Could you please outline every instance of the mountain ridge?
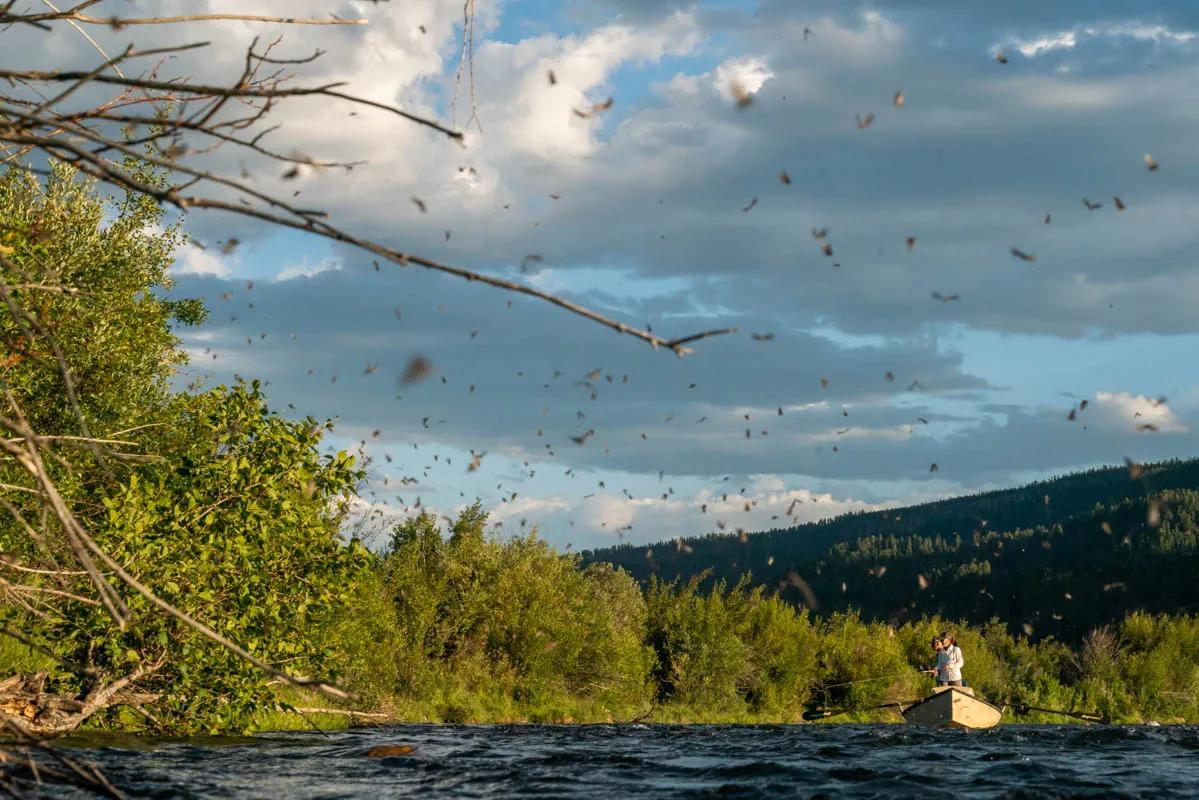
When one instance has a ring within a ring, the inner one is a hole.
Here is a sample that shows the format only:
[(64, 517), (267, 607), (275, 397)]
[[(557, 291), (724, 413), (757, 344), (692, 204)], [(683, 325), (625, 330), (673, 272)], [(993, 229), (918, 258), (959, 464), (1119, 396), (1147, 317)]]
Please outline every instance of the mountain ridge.
[[(1095, 468), (1018, 486), (887, 510), (851, 513), (829, 519), (754, 533), (718, 533), (650, 545), (626, 545), (582, 552), (583, 563), (607, 562), (623, 568), (640, 581), (688, 579), (701, 574), (705, 581), (733, 583), (749, 573), (752, 585), (764, 585), (795, 603), (825, 614), (854, 608), (870, 618), (902, 620), (914, 613), (936, 613), (980, 623), (997, 617), (1015, 632), (1075, 638), (1134, 609), (1175, 613), (1199, 607), (1199, 590), (1183, 577), (1199, 563), (1199, 459), (1179, 459), (1146, 464)], [(1063, 599), (1075, 595), (1088, 598), (1088, 607)], [(1047, 585), (1062, 596), (1061, 602), (1048, 594)]]

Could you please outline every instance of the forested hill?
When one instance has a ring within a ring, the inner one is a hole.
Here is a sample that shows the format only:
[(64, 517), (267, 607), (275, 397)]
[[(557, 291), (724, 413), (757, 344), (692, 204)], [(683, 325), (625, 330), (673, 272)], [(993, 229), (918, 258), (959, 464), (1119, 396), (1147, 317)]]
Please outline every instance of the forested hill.
[[(649, 545), (628, 545), (583, 553), (584, 562), (609, 562), (624, 568), (640, 580), (690, 578), (710, 571), (710, 579), (735, 582), (749, 572), (753, 583), (779, 590), (785, 597), (827, 613), (855, 607), (871, 618), (897, 620), (933, 613), (980, 623), (997, 616), (1014, 631), (1071, 639), (1130, 610), (1193, 611), (1199, 606), (1199, 582), (1193, 578), (1199, 565), (1199, 459), (1086, 471), (1020, 487), (885, 511), (852, 514), (824, 521), (747, 535), (726, 533)], [(732, 529), (737, 520), (721, 520)]]

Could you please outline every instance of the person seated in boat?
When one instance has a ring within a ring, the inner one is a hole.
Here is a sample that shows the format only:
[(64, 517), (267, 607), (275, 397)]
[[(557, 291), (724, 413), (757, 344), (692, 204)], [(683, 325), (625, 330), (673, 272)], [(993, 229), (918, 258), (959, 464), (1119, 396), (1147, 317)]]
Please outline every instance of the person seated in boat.
[(963, 683), (961, 670), (964, 665), (964, 659), (961, 650), (958, 646), (955, 638), (948, 631), (941, 635), (942, 651), (946, 662), (944, 672), (939, 676), (944, 678), (944, 685), (962, 687)]

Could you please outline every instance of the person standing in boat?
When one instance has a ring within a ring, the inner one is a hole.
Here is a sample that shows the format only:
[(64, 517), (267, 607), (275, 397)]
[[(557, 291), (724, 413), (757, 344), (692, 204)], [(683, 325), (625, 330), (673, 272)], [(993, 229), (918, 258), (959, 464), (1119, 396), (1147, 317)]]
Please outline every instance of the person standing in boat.
[(949, 661), (940, 637), (935, 637), (931, 640), (935, 656), (935, 663), (934, 667), (926, 671), (935, 677), (937, 686), (947, 686), (946, 670)]
[[(945, 662), (944, 671), (939, 673), (939, 679), (943, 679), (942, 685), (955, 686), (959, 687), (963, 686), (961, 669), (964, 665), (964, 660), (962, 652), (958, 646), (954, 637), (950, 633), (946, 632), (941, 635), (941, 640)], [(942, 660), (939, 655), (938, 662), (939, 667)]]

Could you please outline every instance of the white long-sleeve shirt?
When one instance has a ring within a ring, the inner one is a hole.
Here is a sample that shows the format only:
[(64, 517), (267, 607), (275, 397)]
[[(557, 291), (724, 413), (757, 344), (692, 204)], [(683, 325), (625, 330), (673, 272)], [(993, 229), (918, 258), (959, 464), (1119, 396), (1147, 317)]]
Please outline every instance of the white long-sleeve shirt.
[(941, 658), (938, 659), (938, 664), (940, 675), (944, 681), (962, 681), (962, 675), (961, 671), (964, 661), (961, 649), (955, 645), (951, 645), (942, 651), (945, 658), (945, 662), (943, 670), (941, 668)]

